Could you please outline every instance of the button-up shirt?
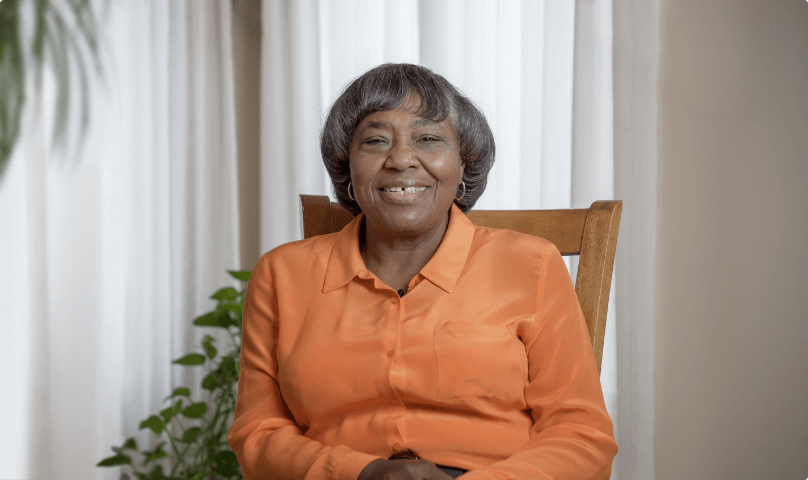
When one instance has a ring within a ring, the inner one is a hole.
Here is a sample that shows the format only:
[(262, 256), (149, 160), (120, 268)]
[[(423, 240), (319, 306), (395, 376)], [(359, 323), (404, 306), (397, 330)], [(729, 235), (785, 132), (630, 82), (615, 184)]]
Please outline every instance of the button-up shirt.
[(437, 252), (409, 284), (403, 297), (366, 268), (359, 251), (360, 215), (338, 233), (285, 244), (263, 255), (252, 273), (244, 305), (241, 364), (235, 419), (228, 436), (246, 479), (303, 478), (355, 480), (368, 462), (407, 450), (440, 465), (469, 469), (463, 479), (607, 479), (616, 450), (611, 420), (606, 412), (590, 339), (566, 266), (555, 245), (545, 240), (513, 231), (476, 227), (453, 205), (448, 226)]

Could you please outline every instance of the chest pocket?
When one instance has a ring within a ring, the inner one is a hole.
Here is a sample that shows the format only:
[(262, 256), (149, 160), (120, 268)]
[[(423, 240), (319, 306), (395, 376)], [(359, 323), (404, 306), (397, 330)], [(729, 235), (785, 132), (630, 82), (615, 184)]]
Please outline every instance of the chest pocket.
[(434, 341), (439, 373), (438, 386), (438, 401), (453, 402), (460, 400), (482, 399), (499, 403), (525, 408), (524, 391), (527, 381), (527, 357), (524, 346), (517, 336), (506, 328), (461, 321), (451, 321), (435, 326)]

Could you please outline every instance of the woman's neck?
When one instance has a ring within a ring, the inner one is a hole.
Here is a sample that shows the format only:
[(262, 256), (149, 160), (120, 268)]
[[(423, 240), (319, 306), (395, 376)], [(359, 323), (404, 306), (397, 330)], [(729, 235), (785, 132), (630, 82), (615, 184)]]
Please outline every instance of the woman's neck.
[(445, 220), (436, 228), (418, 235), (402, 235), (401, 233), (385, 231), (368, 224), (366, 217), (360, 233), (360, 252), (366, 267), (386, 284), (396, 290), (406, 289), (411, 279), (427, 264), (439, 247), (448, 226), (448, 212)]

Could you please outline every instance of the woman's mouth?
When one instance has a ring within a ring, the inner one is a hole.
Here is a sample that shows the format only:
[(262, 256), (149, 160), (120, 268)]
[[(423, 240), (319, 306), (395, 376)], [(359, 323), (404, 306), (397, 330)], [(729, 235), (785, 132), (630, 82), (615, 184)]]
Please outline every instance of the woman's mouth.
[(397, 187), (381, 188), (380, 190), (385, 192), (396, 193), (411, 193), (423, 191), (428, 187)]

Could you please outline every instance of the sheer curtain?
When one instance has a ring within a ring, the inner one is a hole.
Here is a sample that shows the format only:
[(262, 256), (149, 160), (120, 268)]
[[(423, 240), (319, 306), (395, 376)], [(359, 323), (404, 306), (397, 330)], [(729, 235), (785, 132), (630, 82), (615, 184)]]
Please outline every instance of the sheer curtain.
[(126, 437), (137, 431), (139, 421), (160, 408), (172, 384), (182, 382), (186, 371), (169, 363), (197, 342), (190, 328), (190, 318), (213, 306), (206, 296), (230, 281), (225, 270), (239, 268), (234, 96), (232, 73), (231, 2), (158, 2), (111, 1), (101, 24), (103, 79), (93, 81), (91, 125), (82, 150), (72, 144), (54, 153), (48, 148), (55, 83), (46, 71), (41, 93), (29, 88), (24, 130), (0, 189), (0, 286), (7, 305), (0, 317), (0, 383), (4, 392), (0, 397), (0, 474), (4, 478), (117, 479), (119, 470), (93, 467)]
[[(298, 194), (332, 194), (320, 157), (318, 131), (328, 107), (349, 81), (375, 65), (387, 62), (421, 63), (444, 76), (473, 99), (489, 119), (497, 144), (497, 157), (486, 191), (476, 206), (480, 209), (586, 208), (593, 200), (614, 198), (612, 74), (612, 1), (508, 0), (310, 0), (300, 1), (262, 0), (261, 153), (261, 252), (300, 237)], [(617, 422), (616, 396), (615, 301), (611, 301), (604, 352), (602, 382), (609, 410)], [(572, 261), (570, 266), (574, 273), (578, 262)], [(613, 294), (620, 288), (613, 282)]]

